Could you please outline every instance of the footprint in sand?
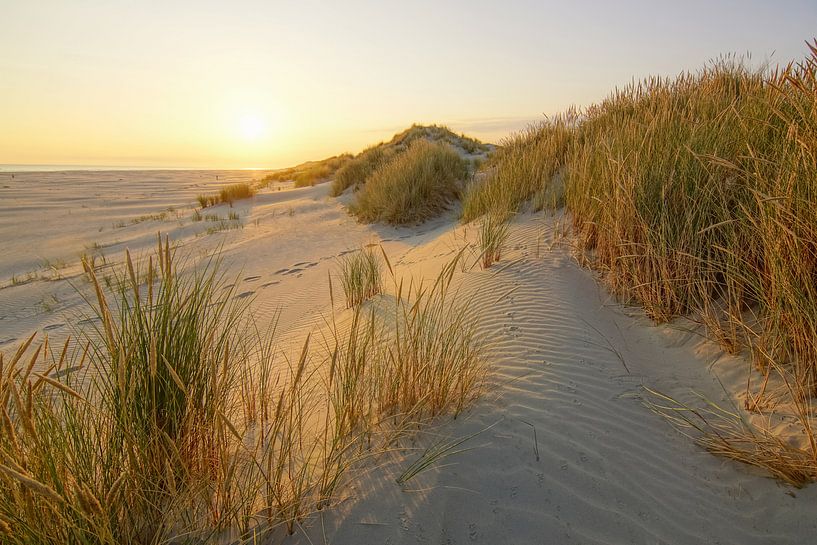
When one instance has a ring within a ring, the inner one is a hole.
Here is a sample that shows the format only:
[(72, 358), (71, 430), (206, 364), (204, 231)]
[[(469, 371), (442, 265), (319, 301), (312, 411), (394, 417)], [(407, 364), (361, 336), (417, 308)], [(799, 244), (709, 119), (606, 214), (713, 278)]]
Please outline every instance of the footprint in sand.
[(0, 345), (11, 343), (17, 340), (17, 338), (13, 337), (5, 339), (0, 339)]
[(273, 274), (279, 275), (277, 274), (285, 274), (289, 272), (289, 269), (285, 268), (284, 269), (280, 269)]
[(43, 327), (44, 332), (45, 331), (50, 331), (64, 327), (67, 324), (63, 323), (55, 323), (57, 324), (53, 324)]
[(242, 299), (250, 296), (256, 293), (254, 292), (256, 291), (247, 291), (239, 294), (234, 297), (234, 299)]
[(244, 278), (243, 280), (246, 282), (253, 282), (259, 279), (261, 277), (257, 275), (253, 276), (249, 276)]

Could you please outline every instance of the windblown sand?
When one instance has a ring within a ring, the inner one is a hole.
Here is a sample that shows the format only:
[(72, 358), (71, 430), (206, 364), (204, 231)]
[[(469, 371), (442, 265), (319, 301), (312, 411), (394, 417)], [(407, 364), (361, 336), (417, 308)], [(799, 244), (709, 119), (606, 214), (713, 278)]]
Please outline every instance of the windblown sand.
[[(745, 361), (725, 356), (691, 324), (655, 327), (636, 310), (616, 304), (572, 258), (568, 242), (560, 237), (560, 218), (540, 215), (517, 217), (503, 259), (487, 271), (474, 266), (458, 271), (455, 281), (460, 297), (470, 299), (492, 367), (483, 398), (466, 414), (420, 433), (406, 449), (383, 458), (369, 470), (354, 476), (335, 508), (321, 512), (288, 540), (292, 543), (375, 544), (538, 544), (813, 543), (817, 534), (817, 488), (794, 490), (750, 468), (706, 453), (643, 405), (643, 385), (691, 403), (704, 397), (727, 406), (738, 405), (746, 377)], [(256, 317), (263, 323), (279, 312), (282, 350), (296, 352), (306, 334), (321, 328), (331, 311), (328, 281), (339, 256), (369, 242), (381, 243), (400, 277), (431, 277), (464, 246), (475, 241), (476, 227), (457, 226), (454, 213), (420, 226), (400, 229), (358, 224), (345, 213), (342, 201), (328, 197), (328, 186), (300, 189), (272, 187), (250, 200), (206, 210), (222, 216), (238, 211), (243, 228), (207, 233), (214, 222), (192, 221), (195, 194), (215, 191), (221, 184), (251, 180), (257, 172), (165, 172), (127, 173), (31, 173), (0, 176), (0, 350), (8, 351), (37, 329), (63, 339), (82, 321), (80, 254), (96, 252), (111, 264), (122, 260), (122, 251), (147, 252), (159, 231), (170, 236), (188, 255), (203, 255), (220, 247), (228, 275), (241, 282), (236, 296), (252, 298)], [(394, 480), (434, 442), (479, 433), (455, 453), (401, 486)]]

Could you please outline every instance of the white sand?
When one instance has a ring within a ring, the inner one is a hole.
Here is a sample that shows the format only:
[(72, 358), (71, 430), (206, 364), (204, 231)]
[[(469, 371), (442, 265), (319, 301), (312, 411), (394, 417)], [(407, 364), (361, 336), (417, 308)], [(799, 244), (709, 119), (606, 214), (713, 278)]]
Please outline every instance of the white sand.
[[(508, 251), (493, 269), (459, 272), (456, 279), (463, 296), (473, 296), (483, 338), (490, 340), (493, 371), (485, 397), (467, 414), (417, 437), (417, 450), (394, 456), (352, 483), (339, 506), (312, 520), (291, 542), (348, 544), (413, 543), (559, 544), (576, 543), (810, 543), (817, 534), (817, 487), (793, 490), (745, 466), (706, 454), (641, 404), (642, 383), (689, 402), (697, 391), (716, 401), (738, 403), (747, 368), (741, 360), (720, 356), (718, 349), (695, 334), (668, 327), (654, 327), (638, 312), (612, 303), (587, 271), (578, 268), (563, 245), (552, 246), (555, 220), (525, 215), (514, 223)], [(195, 193), (211, 191), (219, 184), (253, 178), (254, 173), (221, 173), (217, 183), (212, 172), (166, 172), (162, 173), (79, 173), (0, 175), (0, 321), (0, 350), (8, 351), (34, 330), (45, 330), (57, 338), (69, 334), (82, 305), (69, 281), (82, 288), (77, 256), (96, 241), (110, 261), (120, 260), (124, 248), (145, 252), (159, 230), (182, 244), (182, 251), (198, 255), (222, 245), (227, 272), (240, 278), (239, 296), (255, 297), (255, 315), (264, 322), (280, 308), (284, 350), (295, 350), (307, 333), (320, 326), (330, 310), (327, 278), (338, 256), (369, 241), (381, 242), (400, 275), (433, 276), (474, 233), (474, 228), (455, 227), (453, 213), (419, 227), (398, 229), (357, 224), (328, 193), (327, 185), (295, 190), (270, 190), (234, 206), (245, 228), (206, 235), (207, 223), (190, 221)], [(494, 425), (465, 445), (475, 448), (448, 459), (400, 487), (394, 478), (438, 437), (462, 437)], [(37, 280), (10, 286), (11, 278), (38, 268), (39, 259), (65, 260), (60, 280)], [(181, 216), (130, 224), (130, 218), (159, 213), (172, 205)], [(230, 208), (222, 206), (209, 211), (225, 217)], [(724, 382), (732, 400), (728, 399), (716, 377)]]

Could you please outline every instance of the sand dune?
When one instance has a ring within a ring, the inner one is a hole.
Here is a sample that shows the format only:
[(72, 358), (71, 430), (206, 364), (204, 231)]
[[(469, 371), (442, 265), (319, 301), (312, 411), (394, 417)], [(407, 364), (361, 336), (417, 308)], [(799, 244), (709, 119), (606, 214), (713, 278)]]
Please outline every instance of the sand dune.
[[(553, 239), (554, 221), (526, 216), (515, 223), (509, 247), (515, 248), (500, 265), (486, 271), (473, 270), (460, 277), (462, 292), (472, 294), (484, 337), (492, 340), (491, 355), (494, 371), (486, 397), (469, 415), (418, 439), (416, 452), (387, 461), (384, 468), (362, 477), (344, 505), (321, 516), (299, 541), (305, 543), (609, 543), (804, 543), (815, 530), (814, 488), (794, 492), (742, 465), (716, 458), (699, 449), (641, 404), (642, 383), (687, 400), (694, 390), (722, 402), (725, 394), (707, 366), (716, 350), (696, 335), (651, 326), (643, 317), (629, 315), (610, 301), (587, 272), (578, 268), (563, 245), (548, 249)], [(490, 427), (466, 444), (474, 449), (441, 461), (441, 467), (427, 471), (400, 487), (394, 479), (438, 437), (465, 437)], [(723, 357), (716, 366), (726, 377), (739, 362)], [(416, 258), (433, 253), (418, 247), (413, 253)]]
[[(637, 311), (617, 305), (571, 257), (569, 245), (558, 237), (560, 217), (524, 215), (515, 221), (503, 260), (487, 271), (474, 267), (458, 271), (454, 282), (462, 298), (470, 298), (482, 337), (488, 342), (492, 373), (483, 399), (466, 415), (419, 434), (409, 450), (394, 454), (355, 478), (337, 508), (323, 511), (290, 539), (292, 543), (485, 543), (489, 544), (648, 543), (808, 543), (817, 528), (815, 487), (796, 491), (739, 464), (710, 456), (679, 434), (642, 404), (642, 384), (691, 401), (697, 392), (722, 403), (737, 402), (743, 362), (723, 355), (693, 331), (653, 326)], [(54, 174), (37, 182), (15, 179), (35, 194), (26, 205), (21, 185), (15, 186), (19, 199), (0, 201), (0, 236), (4, 241), (0, 296), (0, 348), (7, 350), (36, 329), (57, 337), (69, 335), (81, 302), (74, 286), (81, 288), (77, 249), (65, 241), (100, 238), (107, 259), (116, 263), (126, 247), (139, 252), (152, 244), (157, 230), (170, 235), (190, 256), (202, 255), (219, 247), (228, 273), (241, 282), (236, 297), (251, 298), (258, 322), (268, 322), (279, 312), (282, 350), (297, 350), (307, 333), (320, 330), (331, 310), (328, 279), (339, 256), (368, 242), (381, 243), (399, 277), (431, 277), (476, 235), (474, 226), (456, 226), (454, 212), (418, 227), (396, 228), (358, 224), (346, 214), (341, 201), (327, 197), (327, 185), (301, 189), (273, 188), (235, 206), (243, 228), (207, 234), (207, 223), (191, 221), (193, 195), (202, 190), (194, 173), (109, 175), (132, 178), (122, 187), (100, 173), (82, 182)], [(464, 445), (468, 450), (447, 459), (401, 486), (394, 479), (430, 445), (441, 439), (479, 434)], [(10, 283), (11, 275), (23, 275), (43, 256), (67, 261), (60, 278)], [(129, 223), (130, 219), (155, 214), (169, 206), (183, 212), (177, 217)], [(230, 209), (224, 204), (207, 211), (224, 216)], [(336, 310), (343, 319), (342, 302), (336, 301)], [(125, 227), (108, 227), (124, 220)]]

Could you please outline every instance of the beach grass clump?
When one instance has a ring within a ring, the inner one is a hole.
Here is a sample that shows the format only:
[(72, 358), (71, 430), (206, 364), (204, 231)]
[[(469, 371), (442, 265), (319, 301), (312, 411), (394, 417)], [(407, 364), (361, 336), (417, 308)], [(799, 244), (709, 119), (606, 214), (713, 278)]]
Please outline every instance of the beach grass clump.
[(346, 254), (339, 259), (339, 273), (345, 296), (347, 308), (357, 307), (370, 298), (382, 292), (382, 272), (383, 267), (381, 257), (373, 245), (369, 245), (359, 250)]
[[(469, 195), (462, 214), (466, 221), (488, 210), (506, 211), (525, 199), (533, 197), (550, 174), (557, 173), (562, 185), (554, 205), (565, 202), (583, 261), (600, 272), (605, 284), (622, 299), (637, 303), (658, 323), (686, 315), (702, 321), (712, 339), (732, 353), (748, 353), (765, 386), (771, 373), (787, 384), (786, 395), (800, 413), (817, 390), (817, 190), (813, 182), (817, 173), (817, 41), (803, 61), (773, 70), (751, 69), (734, 55), (721, 58), (696, 73), (684, 73), (674, 78), (652, 77), (616, 90), (602, 102), (588, 108), (564, 126), (564, 145), (552, 146), (559, 153), (544, 153), (532, 142), (552, 137), (553, 126), (543, 126), (501, 149), (487, 168), (488, 180)], [(757, 433), (738, 435), (759, 449), (742, 448), (732, 457), (755, 460), (768, 469), (769, 442)], [(755, 411), (762, 405), (753, 395), (746, 408)], [(726, 455), (722, 444), (707, 448)], [(791, 452), (779, 450), (780, 458), (791, 458)], [(808, 455), (817, 457), (813, 444)]]
[(330, 193), (333, 196), (338, 196), (350, 187), (358, 187), (365, 183), (375, 170), (388, 161), (394, 156), (396, 152), (393, 148), (381, 144), (368, 148), (344, 164), (336, 173), (335, 177), (332, 182)]
[[(366, 315), (359, 329), (333, 329), (334, 345), (325, 351), (314, 351), (308, 335), (297, 357), (289, 360), (275, 345), (276, 321), (262, 328), (248, 315), (248, 300), (235, 297), (236, 288), (220, 272), (216, 257), (198, 264), (178, 260), (167, 239), (160, 240), (156, 253), (136, 262), (127, 254), (123, 266), (112, 268), (113, 282), (100, 282), (93, 262), (85, 261), (92, 328), (54, 350), (47, 341), (36, 345), (33, 334), (13, 355), (0, 354), (0, 528), (3, 543), (138, 543), (263, 541), (280, 527), (290, 534), (308, 516), (332, 503), (345, 482), (344, 476), (369, 454), (392, 448), (394, 438), (416, 429), (417, 417), (409, 427), (392, 412), (413, 403), (406, 414), (428, 416), (457, 411), (476, 394), (478, 347), (461, 343), (474, 324), (448, 312), (457, 307), (423, 289), (410, 302), (398, 296), (399, 312)], [(398, 407), (383, 402), (395, 398), (393, 377), (382, 374), (400, 369), (392, 360), (414, 367), (409, 385), (418, 392)], [(348, 347), (355, 346), (365, 331), (371, 342), (356, 353), (360, 382), (352, 385)], [(352, 392), (366, 392), (376, 411), (359, 419), (358, 396)], [(400, 339), (391, 333), (400, 327)]]
[(741, 346), (749, 348), (756, 367), (764, 371), (777, 366), (791, 366), (796, 381), (813, 392), (817, 373), (817, 291), (814, 287), (817, 224), (814, 162), (810, 158), (817, 147), (817, 125), (814, 121), (817, 60), (814, 54), (804, 63), (770, 74), (750, 70), (728, 58), (698, 73), (684, 75), (674, 80), (653, 79), (628, 87), (589, 111), (579, 129), (567, 171), (566, 199), (582, 249), (592, 253), (593, 265), (603, 271), (608, 285), (621, 296), (639, 302), (655, 320), (666, 321), (683, 314), (700, 315), (714, 338), (733, 353)]
[(484, 167), (486, 179), (469, 189), (463, 203), (464, 222), (489, 212), (510, 213), (527, 201), (568, 208), (579, 246), (590, 265), (602, 272), (607, 286), (621, 298), (639, 303), (654, 320), (664, 322), (681, 315), (697, 316), (706, 324), (713, 338), (732, 353), (749, 347), (757, 369), (768, 369), (770, 360), (792, 366), (799, 382), (817, 384), (817, 292), (814, 288), (817, 222), (813, 156), (817, 141), (814, 117), (816, 56), (813, 45), (808, 59), (773, 72), (749, 69), (740, 59), (730, 56), (719, 59), (702, 70), (669, 78), (657, 77), (630, 84), (582, 112), (570, 112), (508, 139)]
[(410, 282), (406, 288), (401, 280), (397, 283), (395, 297), (384, 299), (381, 304), (367, 309), (356, 307), (349, 329), (341, 334), (336, 327), (332, 338), (331, 397), (337, 419), (337, 424), (347, 430), (364, 429), (367, 435), (378, 429), (385, 434), (387, 444), (407, 432), (407, 428), (442, 414), (458, 414), (479, 395), (485, 375), (484, 343), (479, 340), (468, 302), (460, 301), (451, 290), (451, 281), (462, 252), (453, 261), (447, 264), (432, 282)]
[(460, 253), (441, 270), (430, 286), (423, 282), (411, 283), (405, 292), (398, 287), (396, 302), (396, 321), (387, 353), (386, 384), (380, 395), (381, 410), (391, 414), (409, 415), (413, 418), (432, 417), (445, 413), (458, 414), (479, 395), (486, 370), (484, 355), (485, 344), (478, 337), (477, 324), (467, 301), (458, 300), (451, 287), (452, 277), (464, 254)]
[(468, 175), (468, 163), (449, 145), (420, 139), (413, 142), (408, 149), (374, 171), (365, 184), (356, 194), (354, 202), (350, 206), (350, 211), (363, 222), (384, 222), (392, 224), (406, 224), (425, 220), (445, 210), (459, 195), (462, 183)]
[(469, 222), (489, 212), (505, 215), (517, 212), (524, 203), (547, 191), (554, 177), (563, 168), (572, 136), (572, 127), (575, 122), (575, 114), (569, 113), (534, 125), (504, 140), (487, 162), (481, 166), (486, 175), (484, 179), (469, 187), (463, 200), (462, 221)]
[(234, 201), (245, 199), (255, 196), (255, 189), (249, 183), (238, 183), (236, 184), (231, 184), (221, 189), (218, 194), (219, 202), (226, 203), (232, 205)]
[(411, 148), (414, 143), (422, 140), (430, 143), (447, 144), (462, 154), (484, 155), (490, 153), (491, 147), (463, 134), (457, 135), (446, 126), (413, 124), (411, 127), (397, 134), (390, 140), (368, 148), (344, 164), (338, 171), (332, 183), (331, 196), (339, 196), (350, 187), (360, 188), (365, 184), (375, 171)]
[(224, 203), (229, 204), (231, 207), (235, 201), (250, 198), (256, 194), (256, 190), (249, 183), (241, 183), (231, 184), (221, 188), (218, 194), (209, 195), (201, 194), (197, 196), (197, 201), (202, 209)]
[(481, 250), (481, 260), (482, 268), (486, 269), (496, 262), (500, 261), (503, 248), (509, 236), (508, 216), (501, 216), (496, 213), (490, 213), (483, 217), (480, 227), (478, 244)]

